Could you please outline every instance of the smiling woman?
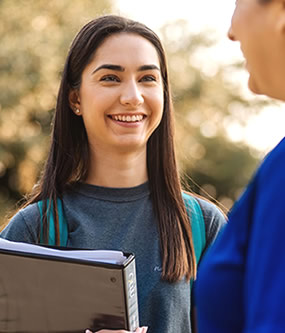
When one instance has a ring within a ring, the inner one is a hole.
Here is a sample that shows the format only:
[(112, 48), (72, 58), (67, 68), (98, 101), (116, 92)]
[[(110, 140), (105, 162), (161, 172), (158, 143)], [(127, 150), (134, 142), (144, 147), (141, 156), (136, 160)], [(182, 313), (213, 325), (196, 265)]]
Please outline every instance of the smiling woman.
[[(43, 175), (27, 203), (13, 218), (1, 234), (4, 238), (32, 243), (48, 243), (53, 225), (48, 218), (51, 209), (55, 218), (54, 238), (57, 244), (75, 248), (114, 249), (135, 253), (136, 258), (139, 313), (141, 326), (149, 326), (148, 333), (175, 332), (191, 333), (191, 282), (195, 277), (200, 257), (213, 241), (225, 221), (223, 216), (216, 206), (182, 191), (176, 164), (173, 135), (173, 114), (165, 55), (161, 42), (155, 33), (144, 25), (121, 17), (109, 15), (98, 18), (86, 24), (75, 37), (66, 60), (58, 96), (50, 151)], [(59, 218), (61, 212), (68, 224), (68, 239), (63, 244)], [(107, 327), (94, 321), (91, 330)], [(140, 327), (136, 332), (145, 332), (146, 328)], [(42, 220), (38, 205), (43, 209)]]

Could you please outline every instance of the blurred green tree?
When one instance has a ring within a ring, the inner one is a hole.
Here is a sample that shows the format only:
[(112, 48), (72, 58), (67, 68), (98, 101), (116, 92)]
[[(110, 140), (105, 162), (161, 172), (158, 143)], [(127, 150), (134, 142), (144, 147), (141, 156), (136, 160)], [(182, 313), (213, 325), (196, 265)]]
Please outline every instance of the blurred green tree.
[(111, 0), (102, 0), (98, 1), (88, 0), (75, 1), (63, 0), (39, 0), (35, 1), (27, 0), (0, 0), (0, 38), (1, 42), (0, 55), (0, 225), (5, 215), (24, 194), (30, 191), (37, 179), (43, 162), (45, 158), (49, 142), (50, 125), (55, 104), (60, 75), (68, 48), (76, 32), (85, 23), (96, 16), (111, 12)]

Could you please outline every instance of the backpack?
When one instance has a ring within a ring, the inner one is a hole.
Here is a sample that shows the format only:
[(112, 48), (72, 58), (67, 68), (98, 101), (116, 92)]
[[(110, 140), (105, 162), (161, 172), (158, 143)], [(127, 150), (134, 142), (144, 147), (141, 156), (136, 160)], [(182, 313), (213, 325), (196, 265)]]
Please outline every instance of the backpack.
[(202, 210), (198, 201), (196, 198), (182, 191), (182, 196), (184, 201), (188, 216), (190, 217), (191, 223), (193, 242), (197, 265), (198, 265), (200, 259), (204, 249), (206, 245), (206, 236), (205, 223)]
[[(57, 207), (59, 223), (60, 239), (60, 246), (65, 246), (67, 245), (68, 235), (68, 224), (66, 219), (64, 215), (63, 207), (61, 199), (57, 198)], [(47, 214), (47, 219), (49, 222), (49, 224), (48, 245), (56, 245), (55, 232), (55, 221), (53, 213), (53, 203), (51, 203), (50, 210), (49, 208)], [(38, 206), (41, 218), (41, 220), (40, 244), (44, 244), (43, 233), (43, 228), (42, 224), (43, 218), (43, 201), (39, 201), (37, 204)], [(49, 200), (47, 200), (47, 207), (49, 204)]]
[[(188, 214), (191, 218), (192, 233), (194, 244), (194, 248), (196, 259), (197, 264), (198, 264), (206, 244), (206, 235), (204, 219), (202, 211), (197, 199), (190, 195), (183, 192), (182, 195), (186, 208)], [(60, 235), (60, 246), (66, 246), (68, 238), (68, 224), (65, 217), (63, 209), (62, 200), (58, 198), (57, 203), (58, 214)], [(47, 217), (49, 222), (49, 226), (48, 245), (56, 245), (55, 234), (55, 227), (53, 211), (53, 204), (51, 204)], [(37, 202), (40, 213), (41, 219), (41, 224), (40, 243), (43, 244), (43, 230), (42, 226), (43, 212), (43, 201)], [(49, 205), (49, 199), (46, 204)]]

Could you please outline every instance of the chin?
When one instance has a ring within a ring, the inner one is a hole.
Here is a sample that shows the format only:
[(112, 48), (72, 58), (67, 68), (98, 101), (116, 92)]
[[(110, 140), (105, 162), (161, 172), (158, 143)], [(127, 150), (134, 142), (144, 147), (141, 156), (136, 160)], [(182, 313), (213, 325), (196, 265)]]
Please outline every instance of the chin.
[(285, 101), (285, 95), (283, 94), (283, 90), (281, 91), (279, 91), (275, 89), (271, 85), (270, 89), (269, 87), (265, 87), (261, 88), (252, 78), (249, 78), (248, 85), (249, 89), (254, 93), (259, 95), (263, 95), (271, 98), (283, 101)]
[(248, 82), (248, 86), (251, 91), (256, 94), (263, 95), (261, 94), (265, 94), (265, 92), (261, 91), (261, 90), (255, 80), (250, 76)]
[(135, 142), (124, 142), (123, 144), (121, 143), (117, 145), (117, 151), (126, 152), (130, 153), (133, 152), (140, 152), (145, 150), (146, 148), (146, 144), (139, 143)]

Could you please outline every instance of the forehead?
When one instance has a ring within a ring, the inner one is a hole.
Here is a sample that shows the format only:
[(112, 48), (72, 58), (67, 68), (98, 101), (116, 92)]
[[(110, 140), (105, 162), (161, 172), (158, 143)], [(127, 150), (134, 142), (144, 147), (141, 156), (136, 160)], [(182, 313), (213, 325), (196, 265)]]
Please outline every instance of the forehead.
[(106, 38), (96, 51), (92, 62), (115, 63), (121, 64), (128, 63), (151, 64), (155, 64), (159, 67), (160, 63), (158, 53), (156, 49), (152, 43), (145, 38), (137, 34), (133, 33), (118, 33)]

